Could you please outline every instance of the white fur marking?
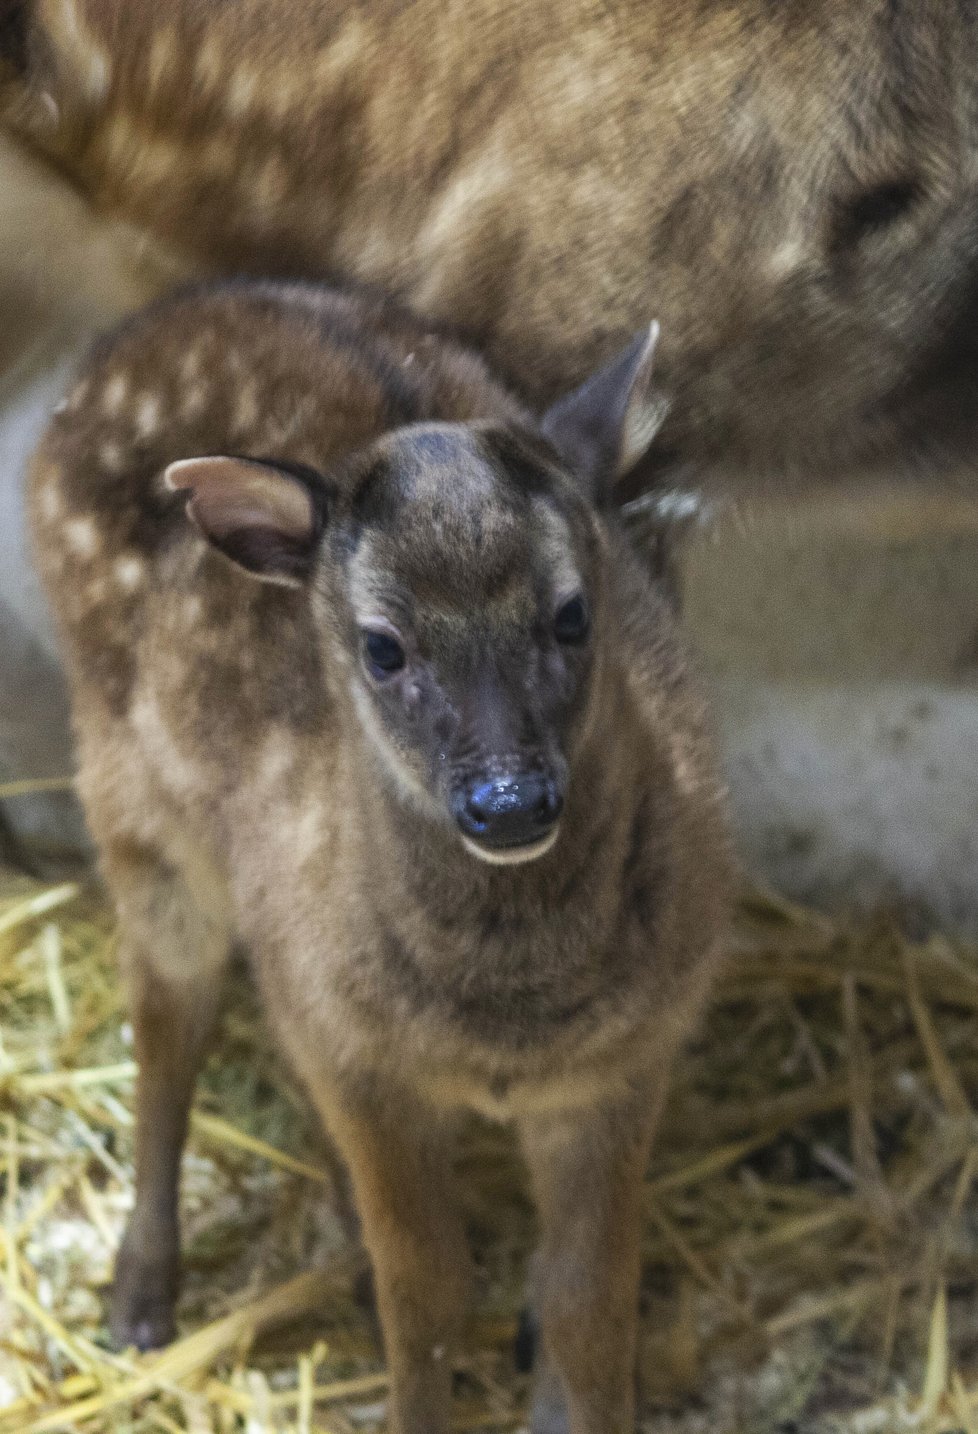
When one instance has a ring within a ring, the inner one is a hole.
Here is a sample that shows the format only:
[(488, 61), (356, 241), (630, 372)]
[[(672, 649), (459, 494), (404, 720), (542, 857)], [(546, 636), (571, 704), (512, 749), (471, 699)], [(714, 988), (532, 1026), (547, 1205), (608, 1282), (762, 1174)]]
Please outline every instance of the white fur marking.
[(135, 556), (128, 556), (117, 560), (113, 569), (116, 582), (125, 592), (132, 593), (141, 585), (145, 572), (145, 565), (141, 559)]
[(100, 447), (98, 456), (101, 467), (108, 472), (117, 473), (121, 471), (124, 465), (124, 458), (122, 450), (117, 443), (107, 442)]
[(159, 430), (161, 418), (161, 406), (159, 398), (155, 395), (150, 393), (143, 393), (137, 401), (135, 427), (140, 438), (146, 439), (151, 437)]
[(208, 395), (207, 387), (203, 384), (198, 384), (186, 390), (181, 399), (179, 407), (180, 416), (185, 419), (191, 419), (200, 415), (204, 410), (206, 406)]
[(158, 88), (173, 65), (176, 57), (176, 45), (172, 32), (167, 29), (161, 29), (154, 34), (150, 47), (148, 66), (149, 83), (152, 90)]
[(301, 864), (313, 858), (321, 847), (323, 838), (322, 820), (323, 814), (318, 802), (308, 803), (292, 829), (293, 845), (293, 856), (297, 863)]
[(64, 536), (67, 546), (78, 556), (89, 561), (100, 549), (100, 538), (95, 522), (90, 517), (76, 517), (65, 523)]
[(282, 779), (294, 765), (295, 754), (287, 736), (282, 732), (273, 730), (268, 736), (264, 744), (260, 760), (260, 780), (273, 786)]
[(195, 64), (195, 72), (199, 79), (205, 84), (217, 83), (221, 77), (223, 66), (223, 57), (218, 39), (213, 35), (209, 35), (203, 42), (197, 53)]
[(81, 63), (81, 77), (87, 96), (94, 101), (104, 98), (109, 86), (110, 68), (108, 55), (84, 28), (72, 0), (61, 0), (60, 17), (62, 24), (62, 38), (67, 49)]
[(242, 387), (237, 398), (234, 416), (234, 425), (236, 430), (241, 433), (251, 429), (257, 422), (259, 415), (259, 407), (257, 387), (254, 382), (248, 381)]
[(252, 107), (260, 82), (260, 74), (247, 66), (240, 66), (231, 77), (226, 91), (226, 107), (233, 116), (241, 116)]
[(61, 515), (62, 503), (60, 490), (57, 479), (51, 478), (42, 488), (40, 494), (40, 506), (42, 517), (49, 522), (55, 521)]
[(803, 244), (797, 239), (793, 239), (780, 244), (769, 257), (768, 264), (768, 272), (772, 277), (777, 278), (785, 277), (796, 271), (804, 262), (806, 255)]
[(129, 383), (127, 377), (122, 374), (117, 374), (106, 384), (102, 397), (102, 410), (105, 415), (111, 417), (117, 416), (121, 412), (127, 398), (129, 389)]
[(180, 362), (179, 369), (181, 380), (188, 383), (192, 382), (200, 375), (203, 359), (203, 355), (201, 347), (192, 347), (184, 354)]

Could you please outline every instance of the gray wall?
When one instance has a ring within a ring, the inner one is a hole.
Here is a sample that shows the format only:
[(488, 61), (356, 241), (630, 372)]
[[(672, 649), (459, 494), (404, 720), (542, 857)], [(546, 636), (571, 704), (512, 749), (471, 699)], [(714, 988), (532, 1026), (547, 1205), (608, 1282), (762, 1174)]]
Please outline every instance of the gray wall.
[[(0, 783), (11, 778), (56, 776), (70, 770), (67, 710), (51, 627), (28, 553), (22, 503), (22, 478), (28, 457), (81, 352), (96, 332), (157, 292), (164, 280), (177, 272), (126, 226), (95, 220), (72, 190), (0, 139), (0, 445)], [(46, 845), (78, 845), (83, 835), (75, 806), (63, 797), (12, 801), (7, 808), (9, 817), (29, 837)]]
[(687, 555), (686, 614), (713, 692), (716, 720), (723, 737), (743, 852), (752, 867), (792, 896), (832, 905), (888, 903), (978, 930), (978, 504), (967, 495), (978, 486), (964, 474), (957, 489), (857, 486), (855, 497), (825, 494), (802, 505), (727, 520), (696, 542)]

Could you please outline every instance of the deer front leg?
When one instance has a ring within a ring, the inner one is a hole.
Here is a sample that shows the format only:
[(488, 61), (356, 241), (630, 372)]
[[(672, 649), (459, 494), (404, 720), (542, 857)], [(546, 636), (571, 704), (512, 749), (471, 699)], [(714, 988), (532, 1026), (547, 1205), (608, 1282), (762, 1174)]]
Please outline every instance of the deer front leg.
[(406, 1094), (365, 1081), (354, 1090), (314, 1091), (317, 1101), (349, 1167), (371, 1261), (391, 1387), (390, 1425), (397, 1434), (447, 1434), (450, 1424), (452, 1358), (465, 1312), (470, 1280), (470, 1259), (454, 1198), (450, 1130), (441, 1118)]
[(541, 1219), (541, 1245), (536, 1257), (534, 1283), (542, 1340), (538, 1351), (532, 1422), (533, 1434), (631, 1434), (635, 1420), (635, 1371), (641, 1239), (641, 1192), (651, 1141), (662, 1102), (662, 1083), (656, 1081), (597, 1107), (544, 1114), (521, 1119), (520, 1134)]
[(194, 1087), (212, 1030), (230, 946), (228, 926), (217, 910), (204, 909), (178, 871), (145, 849), (117, 848), (105, 852), (105, 870), (119, 909), (121, 950), (138, 1066), (135, 1141), (135, 1203), (116, 1262), (110, 1324), (115, 1343), (147, 1349), (167, 1343), (174, 1335), (174, 1312), (179, 1276), (178, 1192), (180, 1163)]

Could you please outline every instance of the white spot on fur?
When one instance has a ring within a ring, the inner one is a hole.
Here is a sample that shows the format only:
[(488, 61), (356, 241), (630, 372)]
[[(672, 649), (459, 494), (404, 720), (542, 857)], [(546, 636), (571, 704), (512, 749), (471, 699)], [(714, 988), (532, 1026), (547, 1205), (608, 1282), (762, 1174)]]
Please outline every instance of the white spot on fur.
[(122, 410), (128, 395), (129, 385), (127, 377), (122, 374), (116, 374), (106, 385), (102, 395), (102, 409), (104, 414), (109, 417), (117, 416)]
[(77, 517), (66, 522), (64, 529), (64, 538), (67, 545), (76, 555), (86, 560), (93, 558), (99, 550), (100, 546), (99, 534), (94, 520), (88, 517)]
[(243, 65), (237, 68), (231, 76), (227, 86), (225, 100), (228, 111), (234, 116), (239, 117), (246, 113), (253, 105), (261, 82), (261, 75), (249, 66)]
[(333, 84), (352, 68), (360, 65), (366, 36), (365, 26), (359, 19), (351, 18), (326, 49), (322, 50), (314, 57), (310, 71), (314, 84), (326, 88)]
[[(419, 252), (433, 254), (442, 251), (457, 252), (459, 232), (470, 232), (480, 209), (497, 204), (510, 187), (512, 179), (512, 167), (509, 152), (497, 138), (485, 149), (476, 155), (448, 186), (437, 205), (419, 240)], [(427, 287), (433, 292), (437, 281), (432, 280)]]
[(46, 482), (40, 491), (39, 499), (41, 515), (48, 522), (56, 521), (62, 513), (62, 501), (60, 489), (57, 479), (53, 478)]
[(217, 35), (210, 35), (205, 38), (197, 52), (194, 66), (195, 74), (202, 84), (208, 87), (216, 84), (221, 80), (224, 68), (224, 57)]
[(247, 381), (239, 391), (235, 405), (234, 420), (235, 429), (240, 433), (247, 431), (254, 427), (259, 417), (259, 407), (257, 386), (253, 381)]
[(293, 746), (285, 732), (274, 730), (267, 737), (262, 749), (259, 765), (259, 774), (262, 782), (273, 785), (280, 781), (294, 765), (295, 755)]
[(177, 747), (169, 730), (155, 694), (151, 691), (141, 691), (133, 702), (130, 711), (130, 719), (133, 727), (142, 739), (145, 749), (152, 753), (161, 772), (165, 772), (167, 783), (172, 789), (183, 794), (200, 792), (202, 777), (198, 764), (187, 758)]
[(101, 445), (98, 455), (100, 466), (106, 471), (112, 473), (121, 472), (124, 466), (124, 457), (123, 452), (119, 445), (113, 442), (108, 442)]
[(104, 98), (108, 90), (111, 70), (108, 54), (94, 39), (85, 27), (72, 0), (61, 0), (55, 21), (56, 37), (67, 53), (67, 57), (78, 65), (78, 74), (87, 97), (94, 101)]
[(168, 72), (174, 67), (177, 56), (176, 42), (172, 31), (165, 28), (155, 32), (150, 46), (148, 64), (148, 77), (151, 90), (158, 89), (164, 79), (168, 77)]
[(202, 383), (199, 383), (185, 390), (181, 397), (179, 405), (179, 413), (182, 418), (189, 420), (199, 416), (205, 410), (209, 393), (207, 386)]
[(320, 804), (314, 801), (307, 804), (292, 828), (293, 858), (297, 863), (301, 864), (314, 858), (322, 846), (323, 838), (323, 812)]
[(197, 594), (191, 594), (184, 599), (182, 610), (184, 619), (191, 624), (196, 624), (202, 616), (203, 610), (202, 599)]
[(295, 77), (282, 73), (268, 83), (264, 97), (265, 104), (275, 117), (282, 120), (309, 98), (309, 88), (304, 75)]
[(201, 348), (199, 346), (190, 348), (180, 360), (179, 371), (181, 379), (188, 384), (197, 379), (202, 369), (204, 356)]
[(678, 761), (675, 768), (675, 773), (677, 784), (684, 795), (693, 795), (699, 788), (700, 784), (697, 774), (691, 764), (684, 758)]
[(149, 439), (159, 431), (161, 420), (161, 404), (157, 395), (150, 393), (142, 393), (136, 401), (135, 422), (136, 432), (141, 439)]
[(806, 253), (803, 243), (796, 239), (792, 239), (780, 244), (769, 257), (767, 268), (770, 276), (777, 279), (788, 276), (797, 270), (805, 261)]
[(132, 593), (142, 584), (145, 573), (145, 563), (135, 555), (119, 558), (114, 565), (113, 571), (116, 582), (125, 592)]

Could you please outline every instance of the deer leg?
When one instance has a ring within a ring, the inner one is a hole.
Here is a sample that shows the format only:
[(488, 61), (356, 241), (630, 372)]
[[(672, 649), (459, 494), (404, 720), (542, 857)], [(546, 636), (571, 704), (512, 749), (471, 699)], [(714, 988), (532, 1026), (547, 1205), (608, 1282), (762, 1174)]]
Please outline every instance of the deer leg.
[(591, 1109), (534, 1115), (520, 1120), (520, 1135), (540, 1214), (542, 1239), (535, 1261), (533, 1283), (541, 1331), (531, 1425), (534, 1434), (632, 1434), (635, 1418), (635, 1369), (640, 1268), (642, 1183), (664, 1089), (659, 1082), (632, 1090), (627, 1096)]
[(364, 1085), (354, 1092), (333, 1090), (313, 1093), (349, 1167), (373, 1269), (381, 1327), (391, 1381), (391, 1428), (399, 1434), (448, 1434), (450, 1419), (452, 1357), (465, 1313), (470, 1279), (470, 1260), (453, 1195), (451, 1131), (437, 1115), (405, 1095)]
[(147, 1349), (167, 1343), (174, 1336), (174, 1311), (179, 1275), (178, 1187), (180, 1163), (194, 1088), (213, 1026), (230, 949), (229, 922), (218, 901), (204, 900), (171, 865), (145, 849), (114, 846), (105, 853), (105, 871), (119, 909), (121, 945), (138, 1066), (135, 1143), (135, 1203), (117, 1259), (111, 1309), (111, 1330), (117, 1345)]

